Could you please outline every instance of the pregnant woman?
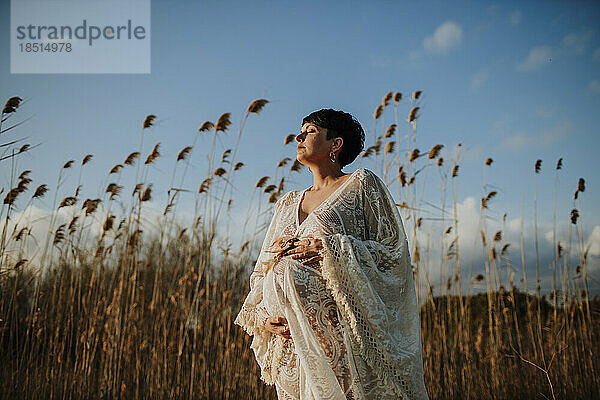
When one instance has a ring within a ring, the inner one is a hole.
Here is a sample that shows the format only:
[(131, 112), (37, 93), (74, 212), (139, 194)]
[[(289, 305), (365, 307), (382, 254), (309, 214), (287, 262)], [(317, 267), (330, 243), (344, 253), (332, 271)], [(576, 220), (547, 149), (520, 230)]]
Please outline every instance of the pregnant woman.
[(420, 324), (408, 246), (401, 218), (390, 193), (379, 177), (364, 167), (347, 174), (340, 170), (354, 160), (364, 147), (364, 133), (362, 127), (349, 113), (324, 108), (303, 118), (301, 133), (297, 137), (297, 160), (311, 169), (314, 184), (305, 190), (288, 192), (275, 203), (275, 211), (250, 280), (250, 291), (235, 321), (254, 337), (251, 347), (261, 368), (261, 380), (275, 386), (279, 399), (323, 400), (328, 399), (428, 399), (423, 379)]

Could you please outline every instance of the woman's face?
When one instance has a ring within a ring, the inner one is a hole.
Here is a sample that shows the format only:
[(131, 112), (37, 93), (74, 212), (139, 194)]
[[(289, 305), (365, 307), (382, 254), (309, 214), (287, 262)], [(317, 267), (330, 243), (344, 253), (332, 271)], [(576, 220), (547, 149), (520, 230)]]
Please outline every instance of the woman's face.
[[(304, 123), (300, 133), (295, 138), (298, 143), (297, 154), (297, 159), (303, 164), (317, 164), (331, 162), (329, 159), (329, 154), (332, 149), (336, 152), (337, 148), (341, 146), (342, 139), (338, 137), (328, 140), (326, 139), (327, 129), (323, 128), (311, 123)], [(334, 140), (336, 143), (339, 146), (334, 146)]]

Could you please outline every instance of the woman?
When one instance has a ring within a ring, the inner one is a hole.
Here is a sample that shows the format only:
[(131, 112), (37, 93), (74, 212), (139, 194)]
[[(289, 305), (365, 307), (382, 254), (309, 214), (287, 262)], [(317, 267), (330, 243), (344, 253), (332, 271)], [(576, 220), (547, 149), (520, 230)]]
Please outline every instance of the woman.
[(275, 203), (275, 211), (250, 280), (250, 291), (235, 321), (254, 337), (251, 347), (261, 368), (261, 379), (268, 384), (275, 384), (279, 399), (427, 399), (423, 376), (419, 317), (408, 247), (401, 217), (385, 184), (370, 170), (361, 168), (348, 175), (340, 170), (355, 159), (364, 147), (363, 127), (348, 113), (324, 108), (303, 118), (301, 133), (297, 137), (297, 159), (312, 170), (314, 184), (305, 190), (288, 192)]

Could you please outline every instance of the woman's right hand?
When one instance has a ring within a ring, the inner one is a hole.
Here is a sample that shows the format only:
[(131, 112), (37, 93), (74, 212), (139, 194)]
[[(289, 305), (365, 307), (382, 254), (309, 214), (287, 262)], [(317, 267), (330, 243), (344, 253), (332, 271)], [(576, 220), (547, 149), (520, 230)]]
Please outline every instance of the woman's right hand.
[(286, 339), (291, 339), (291, 334), (287, 322), (286, 318), (282, 316), (271, 316), (266, 319), (265, 325), (265, 329), (270, 332), (274, 334), (282, 335)]

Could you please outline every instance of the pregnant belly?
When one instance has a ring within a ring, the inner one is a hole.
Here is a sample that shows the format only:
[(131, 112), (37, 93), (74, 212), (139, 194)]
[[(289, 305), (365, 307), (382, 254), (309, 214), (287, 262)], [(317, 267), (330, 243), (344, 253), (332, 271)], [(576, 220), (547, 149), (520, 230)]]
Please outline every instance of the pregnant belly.
[[(310, 315), (314, 313), (315, 308), (313, 302), (319, 303), (320, 306), (327, 305), (328, 312), (332, 311), (331, 306), (333, 301), (325, 282), (321, 275), (320, 267), (314, 265), (310, 267), (304, 265), (300, 262), (289, 257), (282, 257), (267, 273), (263, 282), (263, 298), (261, 302), (261, 307), (267, 311), (270, 316), (285, 316), (284, 311), (285, 307), (289, 305), (287, 295), (290, 289), (297, 293)], [(286, 272), (292, 277), (291, 281), (294, 286), (293, 288), (286, 288), (285, 277)]]
[(287, 303), (284, 284), (284, 276), (286, 268), (290, 268), (289, 264), (295, 262), (295, 261), (285, 257), (279, 260), (267, 273), (263, 281), (263, 298), (261, 302), (261, 307), (266, 310), (270, 316), (284, 316), (284, 308)]
[[(350, 374), (349, 369), (348, 352), (344, 340), (345, 333), (341, 322), (337, 304), (327, 286), (326, 280), (322, 277), (320, 265), (306, 266), (297, 261), (284, 256), (267, 274), (263, 283), (263, 305), (270, 315), (277, 316), (285, 316), (284, 310), (294, 312), (296, 323), (302, 325), (295, 327), (301, 335), (307, 335), (307, 329), (311, 329), (317, 342), (320, 346), (328, 363), (337, 377), (342, 388), (347, 391), (350, 386), (349, 380)], [(294, 307), (288, 307), (289, 299), (293, 299)], [(292, 325), (291, 330), (293, 340), (295, 332)], [(284, 282), (288, 282), (294, 287), (287, 287)], [(287, 272), (289, 279), (284, 279)]]

